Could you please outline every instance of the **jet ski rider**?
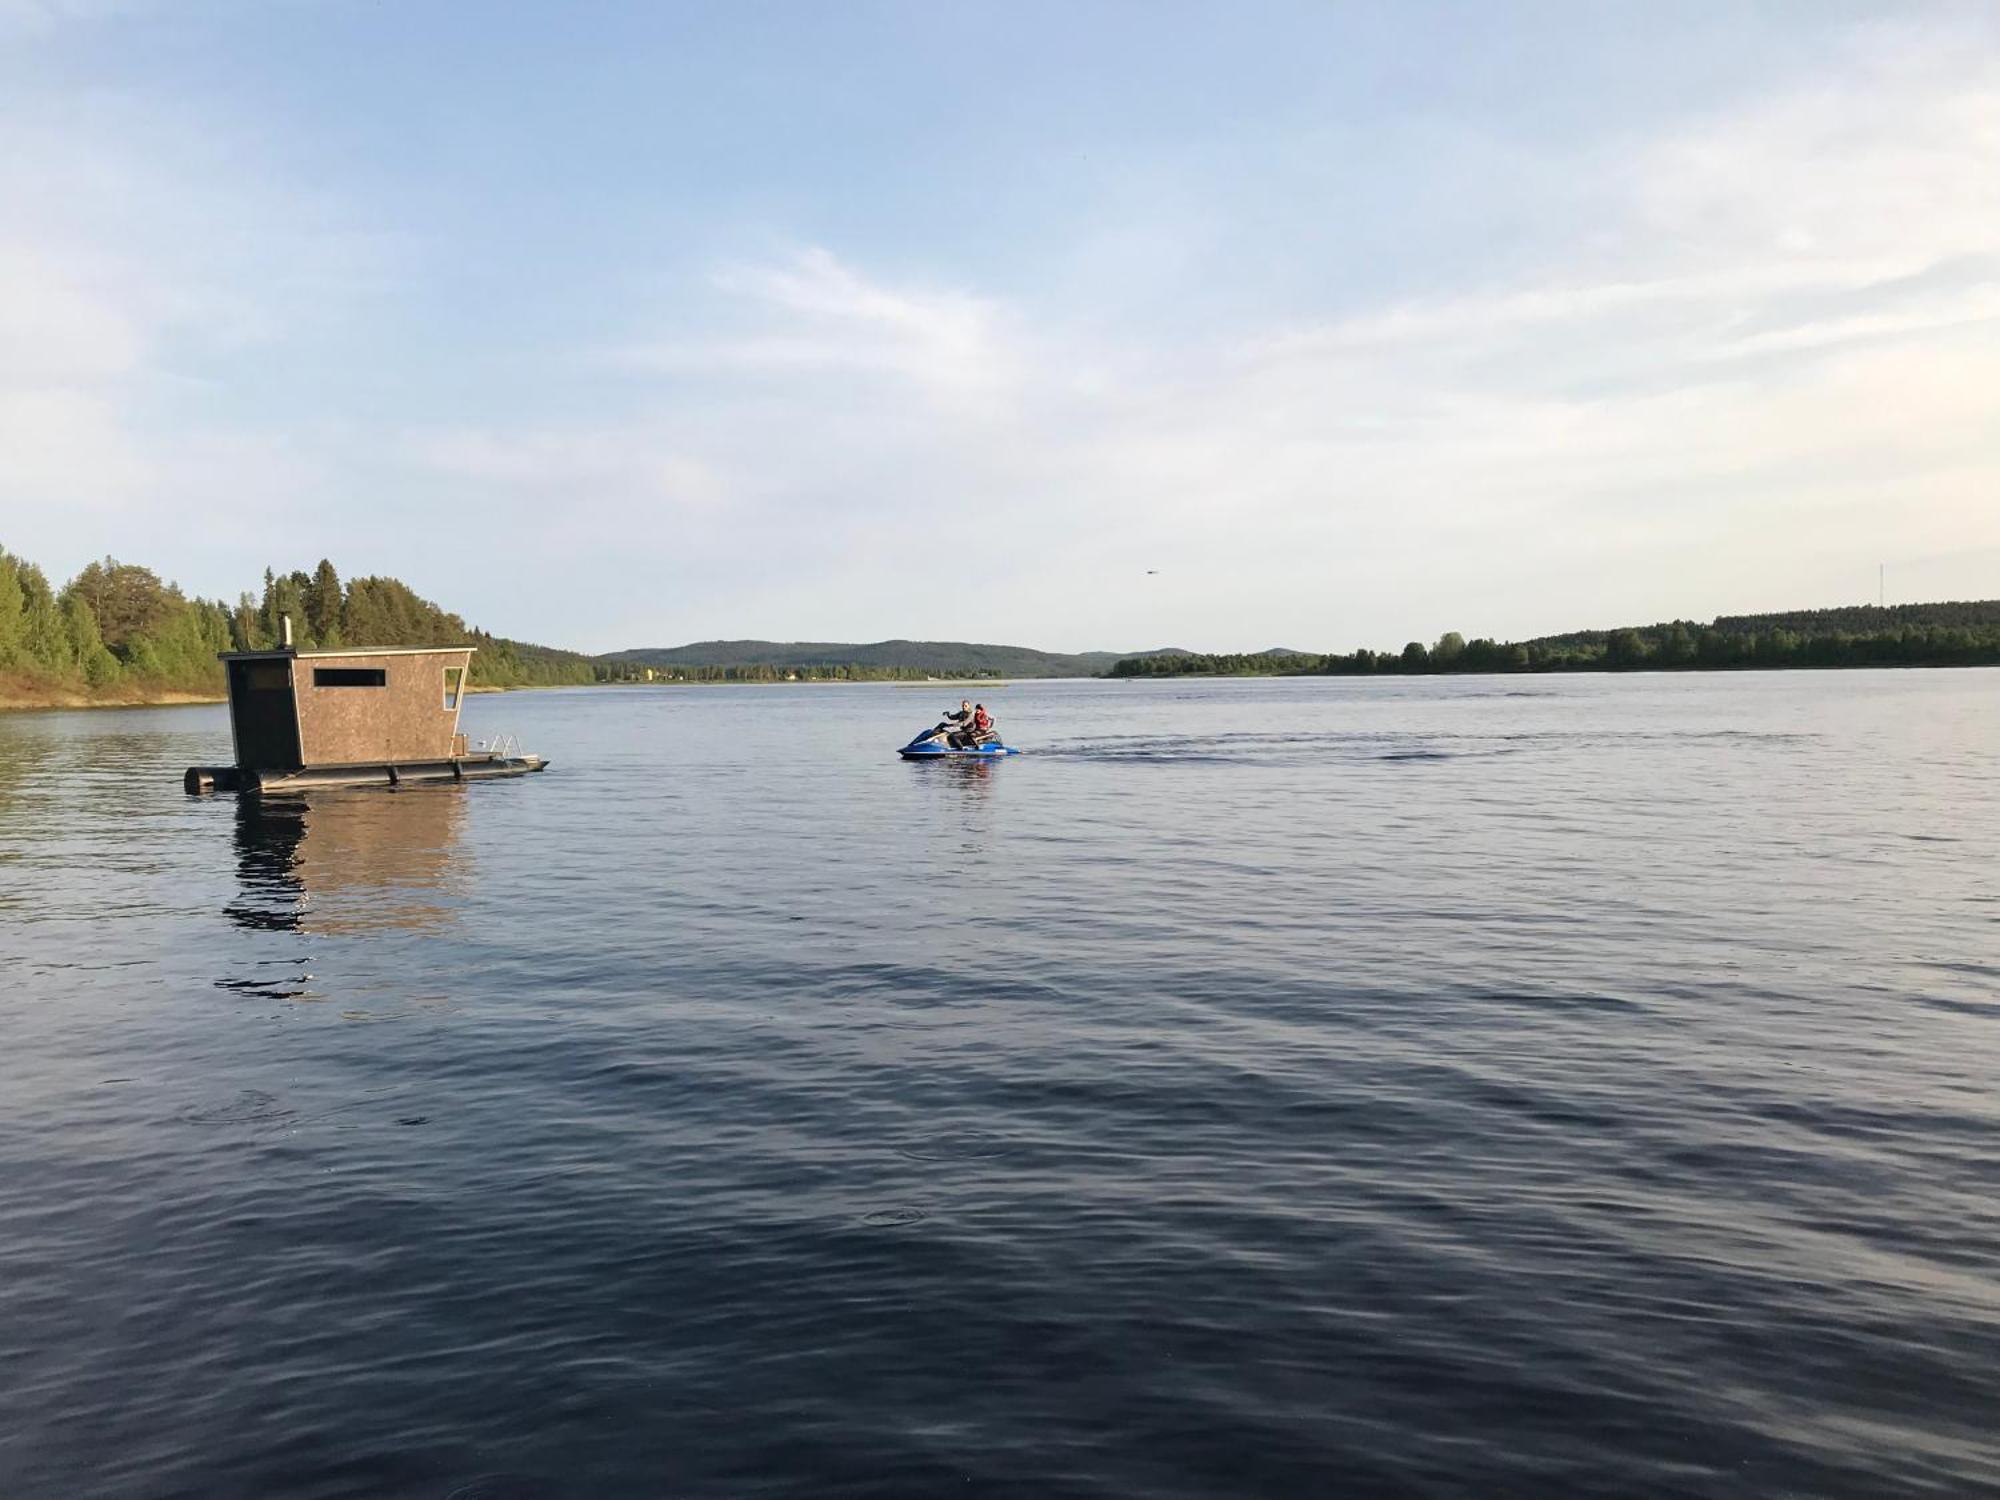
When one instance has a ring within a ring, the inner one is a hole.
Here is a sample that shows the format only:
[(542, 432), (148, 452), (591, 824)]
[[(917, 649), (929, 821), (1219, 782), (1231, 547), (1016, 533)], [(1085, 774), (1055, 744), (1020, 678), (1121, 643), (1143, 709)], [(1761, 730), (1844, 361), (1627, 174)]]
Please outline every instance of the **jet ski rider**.
[(959, 710), (944, 715), (944, 722), (951, 727), (947, 737), (948, 743), (954, 748), (965, 748), (970, 745), (975, 715), (970, 699), (961, 701)]
[(976, 746), (993, 737), (994, 721), (982, 704), (976, 704), (973, 711), (968, 738), (969, 745)]

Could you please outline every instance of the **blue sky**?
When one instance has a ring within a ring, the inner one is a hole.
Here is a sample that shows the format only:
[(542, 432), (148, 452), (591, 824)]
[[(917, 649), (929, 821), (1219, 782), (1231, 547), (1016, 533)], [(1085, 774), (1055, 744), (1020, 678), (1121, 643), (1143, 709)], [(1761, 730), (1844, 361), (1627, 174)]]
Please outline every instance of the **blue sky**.
[(270, 564), (393, 573), (490, 630), (594, 650), (716, 636), (978, 638), (1065, 648), (1393, 646), (1448, 630), (1501, 635), (1872, 598), (1880, 562), (1895, 598), (2000, 596), (2000, 13), (1989, 6), (1794, 4), (518, 6), (0, 0), (0, 543), (64, 576), (105, 552), (153, 564), (195, 593), (234, 594)]

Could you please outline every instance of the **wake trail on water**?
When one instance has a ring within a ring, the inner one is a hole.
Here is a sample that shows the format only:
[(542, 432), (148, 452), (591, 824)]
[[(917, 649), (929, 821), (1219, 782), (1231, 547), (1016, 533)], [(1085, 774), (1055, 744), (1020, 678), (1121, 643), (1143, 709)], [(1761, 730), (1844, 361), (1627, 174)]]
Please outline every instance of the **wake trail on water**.
[(1635, 731), (1580, 734), (1533, 732), (1494, 735), (1455, 733), (1416, 735), (1393, 733), (1228, 732), (1209, 735), (1109, 735), (1059, 742), (1034, 752), (1040, 757), (1121, 763), (1295, 765), (1333, 761), (1368, 762), (1438, 762), (1522, 754), (1573, 751), (1627, 744), (1637, 741), (1696, 747), (1709, 743), (1785, 743), (1811, 738), (1805, 735), (1725, 731)]

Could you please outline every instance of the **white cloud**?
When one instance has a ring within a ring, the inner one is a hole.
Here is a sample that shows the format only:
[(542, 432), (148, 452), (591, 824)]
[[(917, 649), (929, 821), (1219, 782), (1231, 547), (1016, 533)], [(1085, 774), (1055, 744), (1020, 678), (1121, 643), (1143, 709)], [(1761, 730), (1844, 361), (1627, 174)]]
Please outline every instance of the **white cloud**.
[(506, 434), (472, 428), (417, 434), (409, 449), (418, 465), (441, 476), (475, 485), (486, 491), (525, 492), (531, 496), (563, 491), (574, 498), (563, 519), (578, 521), (575, 504), (593, 505), (609, 520), (616, 520), (623, 508), (644, 500), (664, 511), (713, 509), (726, 503), (730, 493), (721, 478), (709, 467), (670, 446), (648, 425), (590, 428)]
[(0, 386), (90, 381), (126, 376), (139, 366), (146, 338), (138, 320), (122, 306), (116, 292), (94, 284), (82, 254), (67, 258), (67, 264), (32, 246), (0, 242), (0, 340)]
[(821, 247), (808, 247), (775, 264), (737, 263), (719, 269), (710, 277), (713, 288), (737, 304), (746, 326), (727, 338), (651, 344), (613, 352), (615, 364), (663, 373), (739, 374), (842, 373), (896, 377), (933, 399), (952, 402), (991, 395), (1020, 375), (1001, 304), (965, 292), (927, 287), (894, 288), (865, 277)]

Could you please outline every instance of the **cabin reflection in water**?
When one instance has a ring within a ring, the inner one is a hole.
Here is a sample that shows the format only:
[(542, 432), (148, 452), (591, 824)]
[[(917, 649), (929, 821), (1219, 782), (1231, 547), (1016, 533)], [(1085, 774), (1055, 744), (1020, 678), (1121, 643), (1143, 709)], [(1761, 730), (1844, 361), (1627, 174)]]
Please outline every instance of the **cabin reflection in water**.
[(454, 921), (471, 875), (458, 851), (464, 814), (464, 790), (456, 786), (433, 786), (393, 791), (325, 791), (310, 796), (242, 798), (237, 806), (235, 840), (240, 891), (226, 913), (242, 927), (331, 935), (440, 928)]

